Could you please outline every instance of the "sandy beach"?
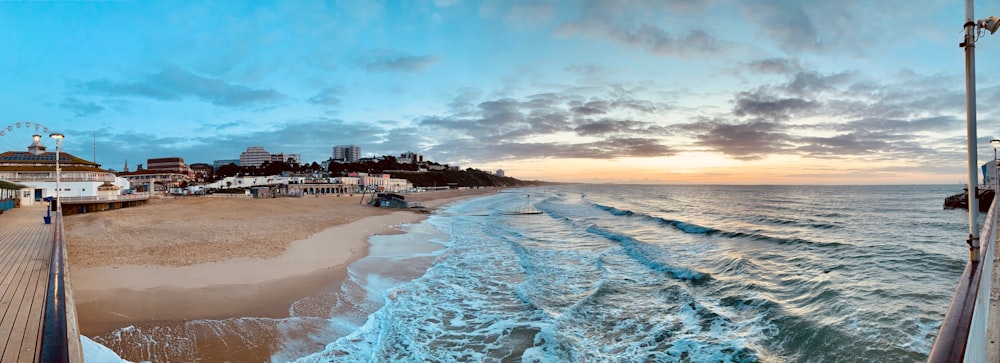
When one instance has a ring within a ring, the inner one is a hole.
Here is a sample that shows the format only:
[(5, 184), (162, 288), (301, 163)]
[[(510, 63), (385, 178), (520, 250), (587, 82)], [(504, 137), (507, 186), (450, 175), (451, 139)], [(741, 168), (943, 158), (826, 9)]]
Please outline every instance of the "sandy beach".
[[(331, 290), (345, 280), (347, 264), (366, 255), (368, 235), (397, 233), (394, 227), (423, 220), (428, 215), (417, 211), (376, 208), (360, 204), (360, 195), (262, 199), (190, 197), (154, 199), (148, 205), (105, 212), (68, 216), (65, 221), (71, 281), (82, 334), (89, 336), (99, 336), (129, 325), (153, 322), (179, 322), (200, 319), (220, 319), (244, 317), (287, 318), (289, 306), (298, 299)], [(422, 201), (428, 210), (470, 196), (494, 193), (495, 189), (426, 192), (406, 195), (407, 200)]]

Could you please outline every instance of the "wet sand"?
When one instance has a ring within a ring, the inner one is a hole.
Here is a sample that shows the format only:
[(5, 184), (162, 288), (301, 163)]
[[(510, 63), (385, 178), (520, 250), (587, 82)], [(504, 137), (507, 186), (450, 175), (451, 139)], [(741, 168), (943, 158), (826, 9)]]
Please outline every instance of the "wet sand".
[[(247, 339), (241, 336), (229, 339), (224, 332), (212, 343), (203, 337), (197, 345), (185, 349), (196, 351), (191, 355), (172, 356), (181, 359), (266, 360), (283, 346), (277, 342), (280, 321), (268, 320), (287, 318), (292, 302), (336, 290), (346, 277), (346, 265), (367, 254), (367, 237), (373, 234), (399, 233), (393, 226), (418, 222), (428, 215), (412, 210), (407, 212), (359, 205), (360, 195), (265, 199), (232, 199), (192, 197), (171, 199), (154, 199), (149, 205), (100, 213), (68, 216), (65, 221), (71, 281), (82, 334), (95, 338), (128, 335), (116, 330), (129, 326), (144, 327), (147, 335), (136, 339), (150, 339), (149, 330), (168, 331), (170, 335), (185, 335), (178, 330), (192, 330), (193, 321), (218, 321), (237, 330), (246, 330), (247, 318), (252, 318), (258, 342), (239, 342), (245, 347), (235, 348), (231, 341)], [(462, 198), (496, 192), (494, 189), (408, 194), (407, 200), (423, 201), (429, 210)], [(129, 360), (150, 359), (141, 353), (121, 352), (129, 349), (127, 343), (119, 340), (120, 346), (110, 346)], [(322, 322), (312, 322), (307, 330), (320, 330)], [(219, 324), (211, 324), (211, 331), (220, 329)]]

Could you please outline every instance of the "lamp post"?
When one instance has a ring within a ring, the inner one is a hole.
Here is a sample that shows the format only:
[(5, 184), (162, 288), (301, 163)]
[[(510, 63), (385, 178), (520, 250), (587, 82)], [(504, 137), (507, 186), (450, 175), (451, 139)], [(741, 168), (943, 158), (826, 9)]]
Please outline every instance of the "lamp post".
[(60, 133), (53, 133), (49, 136), (56, 140), (56, 195), (56, 206), (57, 212), (61, 213), (61, 200), (60, 196), (61, 188), (61, 173), (59, 161), (60, 161), (60, 151), (61, 143), (64, 138), (64, 135)]

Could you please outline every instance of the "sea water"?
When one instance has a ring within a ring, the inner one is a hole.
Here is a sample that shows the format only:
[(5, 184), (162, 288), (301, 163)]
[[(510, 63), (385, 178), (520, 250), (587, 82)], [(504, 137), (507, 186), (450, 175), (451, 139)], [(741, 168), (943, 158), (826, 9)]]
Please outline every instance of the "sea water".
[[(942, 209), (943, 197), (961, 190), (961, 186), (662, 186), (564, 185), (541, 188), (510, 189), (484, 197), (466, 200), (437, 211), (426, 221), (404, 227), (406, 234), (372, 237), (370, 255), (349, 265), (349, 279), (337, 291), (300, 300), (290, 307), (291, 318), (274, 323), (280, 347), (274, 350), (271, 361), (338, 362), (822, 362), (851, 361), (906, 362), (925, 360), (967, 258), (965, 212)], [(227, 323), (211, 323), (223, 330)]]
[[(965, 212), (942, 210), (943, 197), (961, 188), (954, 186), (627, 186), (583, 185), (510, 190), (454, 205), (425, 222), (447, 235), (439, 252), (417, 251), (411, 256), (434, 256), (425, 272), (411, 271), (411, 282), (403, 276), (358, 279), (381, 306), (364, 319), (348, 333), (300, 361), (466, 361), (617, 362), (634, 361), (755, 362), (911, 361), (925, 360), (967, 258)], [(511, 214), (528, 206), (543, 214)], [(344, 324), (339, 317), (331, 317), (331, 324)]]

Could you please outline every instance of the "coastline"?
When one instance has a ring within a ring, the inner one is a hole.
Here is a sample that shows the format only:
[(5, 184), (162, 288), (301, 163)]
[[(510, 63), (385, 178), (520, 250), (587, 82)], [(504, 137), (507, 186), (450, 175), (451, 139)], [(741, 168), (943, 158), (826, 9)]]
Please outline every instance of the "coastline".
[[(93, 337), (107, 334), (132, 324), (158, 322), (173, 323), (203, 319), (222, 319), (248, 317), (271, 318), (288, 318), (291, 304), (302, 298), (336, 290), (347, 277), (347, 265), (368, 254), (368, 239), (371, 235), (400, 233), (398, 226), (425, 220), (429, 214), (361, 206), (366, 216), (339, 223), (343, 218), (330, 220), (333, 224), (307, 236), (286, 243), (282, 253), (275, 256), (248, 257), (240, 256), (193, 264), (179, 264), (172, 260), (162, 264), (121, 264), (112, 259), (101, 265), (74, 268), (72, 256), (70, 262), (73, 287), (82, 334)], [(462, 191), (444, 191), (406, 195), (408, 200), (422, 201), (429, 210), (459, 200), (491, 193), (497, 189), (478, 189)], [(322, 197), (331, 200), (346, 213), (359, 212), (335, 197)], [(71, 251), (87, 247), (70, 243)], [(112, 219), (116, 216), (106, 215), (96, 217), (101, 220)], [(251, 205), (256, 201), (246, 200), (244, 204)], [(157, 236), (150, 233), (150, 238), (155, 240)], [(312, 207), (306, 213), (315, 212)]]

